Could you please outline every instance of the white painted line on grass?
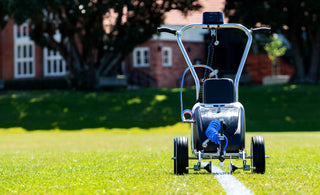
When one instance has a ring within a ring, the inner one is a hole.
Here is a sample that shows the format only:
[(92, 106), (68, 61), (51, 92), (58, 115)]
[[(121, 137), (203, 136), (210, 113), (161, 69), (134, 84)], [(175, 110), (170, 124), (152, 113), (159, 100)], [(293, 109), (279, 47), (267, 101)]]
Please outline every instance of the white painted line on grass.
[(220, 167), (213, 165), (212, 166), (212, 172), (220, 183), (223, 188), (227, 194), (228, 195), (252, 195), (252, 192), (238, 180), (233, 176), (230, 174), (223, 171), (222, 170)]

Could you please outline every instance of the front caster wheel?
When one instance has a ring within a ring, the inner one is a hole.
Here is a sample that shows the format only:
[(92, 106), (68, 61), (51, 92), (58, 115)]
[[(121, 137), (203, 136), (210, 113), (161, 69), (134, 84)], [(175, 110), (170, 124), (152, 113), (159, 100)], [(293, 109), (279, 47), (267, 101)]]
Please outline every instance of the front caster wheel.
[(179, 136), (181, 137), (176, 137), (174, 140), (174, 174), (180, 175), (189, 173), (187, 167), (189, 166), (188, 159), (188, 138), (184, 136)]
[(251, 165), (256, 168), (253, 171), (257, 173), (264, 174), (265, 172), (265, 149), (264, 140), (263, 136), (253, 136), (251, 139), (251, 157), (252, 157), (251, 161)]

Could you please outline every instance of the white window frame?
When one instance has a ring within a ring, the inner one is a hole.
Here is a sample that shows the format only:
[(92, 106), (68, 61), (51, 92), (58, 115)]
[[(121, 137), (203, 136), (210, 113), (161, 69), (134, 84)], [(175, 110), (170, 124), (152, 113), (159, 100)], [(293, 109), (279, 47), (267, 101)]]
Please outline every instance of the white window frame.
[(148, 47), (138, 47), (133, 50), (133, 67), (137, 68), (142, 67), (149, 67), (150, 65), (150, 51)]
[[(65, 76), (68, 72), (65, 61), (58, 51), (52, 50), (47, 49), (49, 48), (44, 48), (43, 53), (44, 76), (47, 77)], [(54, 38), (55, 40), (60, 41), (61, 39), (61, 35), (59, 31), (56, 31)]]
[(43, 58), (44, 60), (44, 76), (47, 77), (65, 76), (68, 72), (66, 66), (65, 60), (62, 57), (58, 51), (52, 50), (47, 49), (49, 48), (44, 48), (43, 52), (44, 56)]
[(162, 50), (162, 65), (165, 67), (171, 67), (172, 65), (172, 48), (170, 47), (163, 47)]
[(15, 25), (14, 26), (14, 77), (17, 78), (31, 78), (35, 77), (35, 44), (31, 39), (29, 35), (29, 27), (28, 23), (25, 23), (19, 26)]

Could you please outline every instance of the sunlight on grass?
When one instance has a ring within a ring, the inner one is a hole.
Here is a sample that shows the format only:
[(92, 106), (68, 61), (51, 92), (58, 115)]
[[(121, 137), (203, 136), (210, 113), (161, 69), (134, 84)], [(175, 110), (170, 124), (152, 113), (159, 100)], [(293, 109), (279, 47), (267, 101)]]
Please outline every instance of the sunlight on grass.
[[(110, 128), (122, 128), (139, 127), (144, 129), (169, 125), (173, 125), (180, 120), (179, 88), (172, 88), (159, 89), (151, 88), (149, 89), (144, 89), (113, 92), (88, 92), (55, 90), (51, 91), (47, 90), (41, 91), (4, 91), (0, 96), (0, 105), (2, 109), (0, 111), (0, 123), (3, 128), (17, 127), (22, 127), (30, 131), (44, 129), (60, 128), (61, 129), (72, 130), (84, 128), (97, 128), (101, 127)], [(320, 123), (316, 122), (320, 119), (320, 101), (319, 103), (320, 93), (319, 86), (313, 85), (281, 85), (277, 86), (241, 86), (239, 90), (239, 101), (244, 105), (246, 113), (247, 131), (298, 131), (303, 130), (312, 131), (316, 131), (320, 129)], [(184, 89), (183, 96), (184, 108), (192, 108), (195, 102), (195, 87), (189, 87)], [(286, 120), (286, 116), (290, 116), (291, 121)], [(107, 116), (107, 120), (100, 120)], [(306, 113), (301, 114), (305, 109)]]
[(100, 116), (99, 119), (100, 121), (104, 121), (107, 120), (107, 116)]
[(155, 98), (155, 100), (160, 102), (163, 101), (167, 99), (167, 96), (165, 95), (156, 95)]
[(69, 110), (66, 106), (66, 108), (63, 108), (63, 113), (65, 113), (69, 112)]
[[(0, 125), (0, 194), (99, 194), (106, 193), (129, 194), (219, 194), (224, 193), (214, 176), (205, 172), (196, 172), (190, 171), (190, 175), (178, 176), (173, 175), (173, 163), (171, 159), (173, 151), (173, 138), (179, 136), (190, 136), (190, 124), (176, 123), (180, 120), (179, 107), (179, 88), (172, 89), (145, 89), (122, 92), (91, 93), (74, 91), (4, 91), (0, 96)], [(267, 169), (264, 175), (254, 174), (250, 172), (236, 171), (234, 175), (256, 194), (320, 194), (320, 141), (319, 104), (320, 92), (318, 85), (281, 85), (279, 86), (253, 86), (240, 88), (240, 99), (246, 110), (247, 131), (246, 140), (247, 152), (250, 153), (250, 137), (257, 134), (265, 136), (266, 154), (271, 157), (267, 160)], [(195, 101), (195, 88), (185, 88), (184, 93), (185, 107), (192, 107)], [(227, 159), (224, 171), (229, 171)], [(233, 161), (236, 165), (241, 166), (241, 161)], [(190, 166), (197, 162), (191, 161)]]
[(289, 116), (285, 116), (285, 121), (289, 122), (293, 122), (292, 118)]
[(296, 89), (299, 87), (297, 85), (291, 84), (293, 85), (285, 86), (283, 87), (284, 91), (291, 91)]
[(19, 114), (19, 119), (22, 119), (26, 117), (27, 115), (27, 113), (23, 111), (20, 111)]
[(134, 98), (127, 100), (127, 102), (128, 105), (135, 104), (139, 104), (143, 101), (139, 98)]
[(153, 106), (149, 108), (151, 108), (157, 104), (167, 99), (168, 98), (164, 95), (155, 95), (154, 98), (150, 103), (150, 105)]
[(85, 99), (92, 99), (97, 97), (97, 93), (95, 92), (91, 92), (93, 93), (89, 93), (85, 95)]
[[(190, 124), (177, 123), (175, 125), (150, 129), (132, 128), (128, 130), (122, 129), (114, 129), (110, 130), (105, 128), (87, 129), (72, 132), (59, 130), (28, 132), (19, 127), (7, 129), (0, 129), (0, 179), (2, 183), (0, 187), (0, 194), (10, 194), (14, 193), (23, 194), (41, 194), (45, 193), (54, 194), (94, 194), (98, 193), (143, 194), (147, 193), (168, 194), (224, 194), (223, 190), (213, 175), (205, 171), (199, 172), (190, 171), (189, 175), (179, 176), (173, 175), (173, 163), (170, 158), (173, 154), (173, 138), (179, 136), (188, 136), (190, 141)], [(319, 194), (320, 184), (320, 150), (320, 132), (304, 132), (290, 133), (246, 133), (246, 146), (250, 153), (250, 137), (257, 134), (265, 136), (266, 154), (270, 156), (267, 160), (266, 174), (262, 175), (238, 170), (233, 175), (242, 182), (255, 194)], [(242, 160), (232, 160), (236, 165), (241, 166)], [(229, 171), (227, 159), (224, 170)], [(197, 162), (190, 161), (190, 167)], [(217, 166), (219, 161), (213, 161)]]
[[(264, 136), (266, 145), (266, 155), (270, 155), (270, 158), (266, 160), (267, 164), (266, 170), (267, 170), (265, 175), (255, 175), (248, 177), (244, 175), (241, 176), (243, 182), (251, 186), (251, 189), (259, 194), (263, 192), (269, 192), (269, 194), (287, 193), (292, 194), (319, 194), (320, 190), (320, 162), (317, 160), (320, 159), (320, 132), (298, 132), (294, 133), (288, 132), (290, 133), (260, 133)], [(259, 181), (264, 180), (260, 184)], [(246, 144), (250, 143), (248, 140)]]
[(18, 95), (17, 94), (13, 94), (12, 93), (11, 98), (14, 99), (18, 98)]
[(43, 97), (39, 97), (41, 98), (31, 98), (29, 102), (32, 103), (39, 102), (43, 101)]
[[(173, 176), (172, 171), (172, 161), (170, 160), (172, 148), (172, 136), (176, 136), (185, 130), (185, 125), (178, 124), (174, 127), (151, 129), (155, 131), (147, 131), (136, 128), (129, 131), (118, 129), (107, 131), (103, 129), (94, 131), (90, 130), (71, 132), (51, 131), (47, 132), (39, 131), (30, 133), (26, 132), (22, 134), (8, 134), (1, 131), (0, 144), (0, 169), (2, 173), (0, 177), (2, 184), (0, 188), (0, 193), (64, 193), (83, 193), (87, 194), (106, 193), (128, 193), (132, 194), (159, 193), (199, 193), (198, 188), (193, 187), (200, 186), (202, 192), (215, 193), (221, 192), (221, 187), (211, 185), (216, 179), (211, 175), (190, 175), (183, 177)], [(184, 127), (182, 131), (179, 127)]]

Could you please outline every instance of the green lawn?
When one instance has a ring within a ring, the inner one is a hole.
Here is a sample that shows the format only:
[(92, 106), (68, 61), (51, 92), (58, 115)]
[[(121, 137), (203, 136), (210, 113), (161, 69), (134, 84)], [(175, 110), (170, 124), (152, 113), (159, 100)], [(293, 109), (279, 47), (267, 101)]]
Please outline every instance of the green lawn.
[(259, 86), (253, 87), (246, 87), (240, 88), (240, 101), (245, 106), (248, 131), (276, 131), (274, 132), (283, 131), (320, 131), (320, 85), (280, 85), (278, 86), (267, 86), (263, 87)]
[[(14, 132), (10, 133), (2, 131), (0, 135), (0, 194), (100, 194), (104, 193), (139, 194), (188, 194), (200, 193), (205, 194), (224, 194), (223, 190), (213, 175), (204, 171), (199, 173), (191, 171), (189, 175), (179, 176), (173, 175), (173, 163), (171, 159), (173, 147), (173, 138), (182, 135), (189, 135), (188, 125), (182, 124), (154, 129), (149, 131), (133, 129), (129, 131), (117, 130), (105, 131), (107, 130), (62, 132), (52, 131), (40, 131), (20, 133)], [(320, 194), (320, 149), (320, 132), (274, 133), (261, 133), (265, 137), (266, 145), (266, 152), (271, 158), (267, 159), (266, 173), (263, 175), (239, 170), (234, 173), (235, 177), (241, 181), (253, 192), (257, 194)], [(257, 133), (247, 133), (247, 146), (251, 136)], [(223, 170), (228, 171), (228, 160)], [(241, 165), (242, 161), (234, 161), (237, 165)]]
[[(91, 194), (118, 193), (125, 194), (175, 193), (225, 194), (213, 175), (203, 172), (180, 176), (173, 175), (172, 154), (174, 137), (183, 135), (190, 136), (189, 124), (179, 123), (179, 89), (142, 89), (138, 90), (111, 92), (47, 91), (1, 91), (0, 99), (0, 194)], [(250, 137), (257, 134), (265, 136), (266, 152), (271, 158), (267, 159), (267, 166), (265, 175), (253, 174), (249, 172), (237, 171), (234, 175), (256, 194), (320, 194), (320, 188), (320, 130), (320, 85), (281, 85), (279, 86), (246, 86), (240, 88), (240, 100), (246, 108), (247, 132), (247, 147), (249, 151)], [(190, 108), (194, 102), (195, 92), (193, 88), (185, 89), (185, 108)], [(241, 165), (241, 161), (235, 161), (236, 165)], [(227, 163), (223, 170), (228, 171)]]
[[(27, 130), (49, 130), (54, 129), (73, 130), (77, 130), (85, 128), (105, 128), (109, 129), (116, 128), (126, 128), (136, 127), (145, 129), (176, 124), (180, 119), (179, 89), (142, 89), (138, 90), (134, 90), (115, 92), (100, 92), (58, 91), (4, 91), (0, 93), (0, 128), (20, 127)], [(320, 85), (281, 85), (279, 86), (253, 86), (240, 87), (239, 99), (246, 109), (247, 131), (316, 131), (320, 130), (320, 124), (318, 121), (320, 117)], [(195, 101), (195, 91), (193, 88), (185, 89), (184, 98), (185, 108), (191, 108)]]

